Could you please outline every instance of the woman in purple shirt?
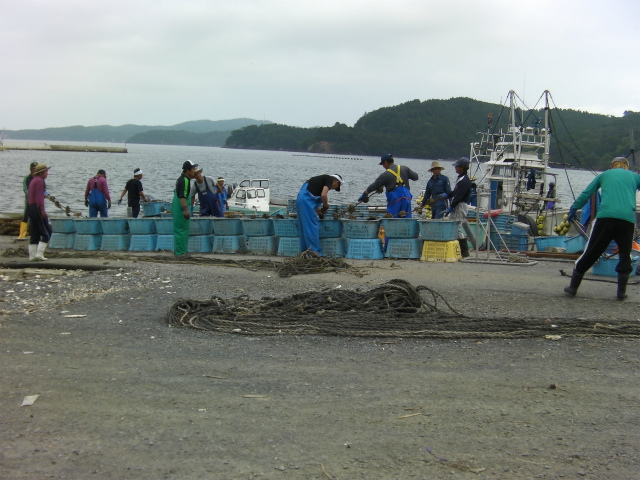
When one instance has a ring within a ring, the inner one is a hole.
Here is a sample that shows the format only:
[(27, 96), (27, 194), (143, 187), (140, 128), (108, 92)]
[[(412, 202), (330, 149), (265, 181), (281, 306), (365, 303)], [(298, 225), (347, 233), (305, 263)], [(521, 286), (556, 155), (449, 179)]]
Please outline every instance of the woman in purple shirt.
[(45, 261), (44, 252), (48, 246), (52, 231), (45, 208), (45, 180), (47, 177), (49, 168), (44, 163), (40, 163), (34, 168), (33, 178), (29, 184), (27, 198), (28, 200), (27, 211), (30, 222), (30, 233), (29, 256), (30, 261)]

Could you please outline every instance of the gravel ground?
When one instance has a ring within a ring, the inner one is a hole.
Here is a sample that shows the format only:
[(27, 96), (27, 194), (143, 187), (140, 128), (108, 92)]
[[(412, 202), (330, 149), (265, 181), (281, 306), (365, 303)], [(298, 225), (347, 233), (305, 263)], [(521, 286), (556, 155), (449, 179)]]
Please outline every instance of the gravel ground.
[[(279, 297), (324, 288), (370, 289), (396, 277), (443, 293), (457, 310), (471, 317), (575, 318), (604, 322), (619, 318), (638, 323), (639, 286), (630, 284), (628, 302), (615, 301), (615, 284), (585, 280), (576, 299), (561, 294), (568, 281), (558, 270), (571, 271), (571, 263), (543, 262), (527, 267), (409, 261), (349, 262), (368, 271), (363, 277), (340, 272), (279, 278), (274, 271), (201, 265), (173, 263), (171, 254), (156, 254), (164, 263), (143, 261), (136, 254), (110, 255), (100, 251), (90, 258), (53, 252), (45, 265), (29, 263), (10, 253), (1, 258), (0, 373), (0, 478), (15, 479), (356, 479), (418, 479), (463, 478), (488, 479), (567, 478), (632, 479), (640, 469), (639, 373), (638, 340), (608, 337), (459, 340), (301, 336), (250, 337), (171, 328), (165, 318), (169, 306), (179, 298)], [(0, 236), (0, 250), (27, 247)], [(20, 406), (26, 396), (39, 395), (31, 406)]]

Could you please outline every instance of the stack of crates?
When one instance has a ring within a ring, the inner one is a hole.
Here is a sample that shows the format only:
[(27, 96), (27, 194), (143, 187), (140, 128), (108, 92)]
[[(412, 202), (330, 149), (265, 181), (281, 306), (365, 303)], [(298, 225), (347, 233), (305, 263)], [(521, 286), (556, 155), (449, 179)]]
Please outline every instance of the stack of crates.
[(342, 219), (343, 229), (343, 233), (347, 240), (347, 251), (346, 258), (373, 260), (383, 258), (383, 246), (382, 241), (379, 237), (380, 220), (358, 220)]
[(419, 220), (418, 223), (420, 232), (420, 236), (424, 242), (420, 260), (431, 262), (458, 262), (462, 257), (459, 243), (457, 240), (461, 221), (451, 220), (437, 219), (439, 220)]
[(496, 250), (521, 251), (527, 251), (529, 247), (529, 225), (524, 223), (517, 222), (517, 216), (502, 213), (492, 218), (493, 223), (490, 228), (490, 236), (491, 242)]
[(162, 212), (166, 210), (167, 203), (163, 201), (154, 201), (149, 202), (145, 202), (141, 204), (143, 211), (144, 217), (155, 217), (160, 216)]
[(276, 255), (278, 247), (278, 238), (275, 234), (272, 218), (253, 218), (251, 219), (242, 219), (242, 228), (247, 241), (246, 247), (249, 254), (260, 255)]
[(129, 251), (155, 251), (158, 237), (154, 218), (146, 218), (128, 218), (129, 230), (131, 234)]
[(174, 248), (173, 221), (172, 217), (161, 215), (160, 217), (156, 217), (154, 220), (157, 235), (156, 250), (159, 251), (169, 251), (173, 252)]
[(104, 218), (100, 220), (103, 232), (101, 245), (100, 249), (106, 251), (125, 251), (129, 249), (131, 236), (129, 232), (128, 222), (126, 218)]
[(324, 218), (326, 219), (319, 221), (319, 237), (320, 246), (324, 255), (328, 257), (345, 257), (347, 250), (347, 240), (342, 237), (343, 225), (340, 220)]
[(212, 217), (194, 217), (192, 216), (189, 223), (189, 236), (187, 250), (190, 253), (204, 253), (211, 252), (214, 239)]
[(288, 217), (290, 218), (278, 219), (272, 219), (275, 235), (279, 238), (277, 250), (277, 256), (297, 256), (300, 252), (300, 245), (299, 232), (297, 218)]
[(60, 218), (48, 217), (53, 231), (49, 243), (49, 248), (70, 249), (74, 248), (76, 231), (75, 224), (72, 218)]
[(243, 231), (242, 221), (237, 218), (221, 218), (215, 217), (210, 220), (212, 220), (214, 237), (213, 238), (213, 253), (223, 254), (240, 253), (247, 253), (246, 238)]
[(100, 218), (94, 217), (96, 218), (82, 218), (74, 220), (76, 234), (73, 248), (76, 250), (98, 250), (101, 248), (102, 238), (102, 227)]
[(422, 257), (423, 241), (419, 237), (419, 228), (417, 219), (397, 218), (385, 218), (381, 220), (381, 225), (384, 229), (385, 239), (385, 257), (390, 258), (418, 259)]

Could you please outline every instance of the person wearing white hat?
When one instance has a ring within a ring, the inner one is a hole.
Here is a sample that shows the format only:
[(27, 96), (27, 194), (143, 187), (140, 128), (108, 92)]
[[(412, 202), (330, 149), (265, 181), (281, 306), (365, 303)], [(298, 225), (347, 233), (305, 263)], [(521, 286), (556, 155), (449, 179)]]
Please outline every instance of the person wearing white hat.
[(148, 200), (145, 195), (141, 181), (143, 173), (139, 167), (134, 170), (134, 177), (127, 182), (124, 189), (121, 194), (117, 204), (121, 204), (123, 196), (127, 193), (128, 199), (128, 210), (127, 215), (137, 219), (140, 211), (140, 201), (141, 197), (145, 202)]
[(27, 210), (29, 218), (30, 238), (30, 243), (28, 248), (29, 258), (30, 261), (42, 261), (46, 260), (44, 254), (49, 243), (52, 232), (52, 228), (49, 222), (44, 203), (46, 187), (45, 182), (50, 168), (43, 163), (40, 163), (35, 166), (33, 176), (28, 188), (28, 203)]
[(448, 176), (442, 175), (444, 168), (438, 161), (433, 161), (429, 170), (433, 176), (428, 180), (422, 200), (418, 209), (419, 213), (426, 204), (431, 205), (432, 215), (432, 219), (439, 219), (443, 218), (444, 213), (447, 208), (447, 203), (446, 199), (453, 195)]
[(319, 231), (319, 220), (323, 219), (329, 207), (328, 198), (328, 194), (329, 190), (335, 190), (340, 193), (340, 188), (343, 183), (342, 177), (337, 174), (332, 175), (321, 175), (313, 177), (303, 184), (297, 196), (296, 203), (297, 219), (300, 237), (300, 252), (308, 250), (315, 252), (322, 256), (323, 254), (320, 244)]

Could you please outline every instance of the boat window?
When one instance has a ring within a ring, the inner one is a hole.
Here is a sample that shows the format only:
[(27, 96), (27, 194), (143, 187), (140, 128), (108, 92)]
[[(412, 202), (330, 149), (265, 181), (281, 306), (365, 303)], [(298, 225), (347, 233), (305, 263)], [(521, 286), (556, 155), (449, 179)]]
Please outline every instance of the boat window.
[(494, 167), (493, 175), (498, 176), (508, 177), (512, 176), (512, 167), (502, 166), (498, 166)]
[(244, 180), (240, 182), (239, 186), (242, 187), (246, 187), (250, 186), (250, 180)]
[(264, 179), (260, 180), (252, 180), (251, 185), (252, 187), (261, 188), (269, 188), (269, 180), (265, 180)]
[(246, 191), (244, 190), (239, 190), (236, 197), (239, 199), (245, 199), (246, 197)]
[(265, 190), (263, 189), (259, 189), (255, 191), (257, 192), (256, 193), (258, 198), (264, 198), (266, 197)]
[(255, 190), (247, 190), (247, 198), (252, 199), (252, 198), (256, 198), (256, 195)]

